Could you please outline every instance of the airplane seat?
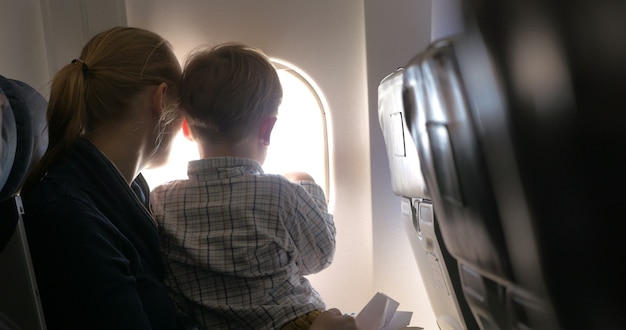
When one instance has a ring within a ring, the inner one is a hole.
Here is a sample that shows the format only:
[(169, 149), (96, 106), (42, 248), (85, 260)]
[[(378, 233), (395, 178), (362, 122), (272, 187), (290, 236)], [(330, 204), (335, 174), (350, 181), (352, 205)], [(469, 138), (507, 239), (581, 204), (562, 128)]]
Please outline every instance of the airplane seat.
[(378, 87), (378, 108), (379, 122), (384, 138), (391, 176), (391, 184), (394, 194), (401, 197), (402, 222), (408, 235), (416, 262), (439, 328), (445, 330), (476, 329), (476, 324), (464, 296), (460, 292), (460, 283), (456, 260), (450, 255), (442, 241), (437, 215), (433, 210), (432, 200), (420, 169), (420, 160), (414, 143), (406, 126), (402, 97), (404, 68), (399, 68), (382, 80)]
[[(623, 206), (626, 160), (626, 116), (623, 110), (626, 62), (614, 45), (623, 41), (616, 29), (626, 30), (626, 24), (619, 24), (606, 31), (606, 22), (618, 22), (626, 7), (616, 1), (607, 0), (600, 3), (580, 0), (565, 3), (554, 1), (537, 2), (525, 0), (506, 2), (488, 1), (471, 1), (466, 30), (459, 36), (436, 41), (406, 64), (403, 76), (403, 106), (407, 128), (418, 152), (420, 165), (441, 233), (442, 244), (457, 262), (462, 295), (466, 300), (480, 329), (626, 329), (626, 294), (624, 258), (626, 251), (621, 245), (626, 210)], [(589, 20), (584, 35), (579, 28), (581, 19)]]
[[(626, 250), (623, 246), (623, 223), (626, 216), (624, 197), (626, 158), (626, 113), (623, 109), (626, 86), (626, 55), (623, 36), (626, 32), (626, 24), (622, 19), (626, 13), (625, 2), (618, 0), (527, 1), (515, 0), (506, 2), (487, 0), (480, 3), (468, 0), (468, 7), (474, 14), (476, 36), (479, 32), (491, 56), (491, 65), (497, 72), (505, 102), (503, 108), (509, 119), (510, 147), (516, 168), (494, 167), (492, 173), (505, 179), (516, 178), (522, 185), (500, 203), (503, 227), (514, 232), (518, 223), (531, 223), (535, 241), (512, 240), (509, 247), (521, 251), (526, 247), (534, 247), (537, 252), (536, 264), (541, 264), (541, 281), (553, 303), (556, 314), (563, 328), (626, 329), (626, 268), (621, 261), (626, 260)], [(520, 262), (519, 272), (531, 280), (534, 274), (524, 274), (523, 260), (530, 255), (512, 255), (511, 260)], [(528, 221), (517, 221), (514, 215), (526, 212)], [(493, 180), (503, 186), (505, 180)]]
[[(468, 51), (477, 52), (476, 39), (469, 43), (467, 34), (435, 41), (423, 52), (414, 57), (407, 66), (403, 86), (403, 103), (408, 129), (416, 146), (421, 161), (420, 166), (431, 195), (434, 209), (438, 217), (443, 244), (458, 263), (457, 271), (460, 279), (461, 295), (467, 301), (478, 327), (484, 329), (535, 329), (527, 317), (544, 319), (541, 311), (549, 309), (538, 294), (519, 285), (517, 275), (511, 262), (509, 247), (501, 221), (497, 200), (489, 170), (489, 165), (484, 157), (485, 149), (483, 131), (486, 124), (480, 121), (484, 118), (474, 111), (477, 103), (486, 102), (498, 103), (497, 96), (489, 96), (496, 99), (474, 99), (473, 88), (477, 84), (494, 95), (500, 95), (485, 62), (485, 52), (467, 59), (462, 57)], [(488, 113), (487, 120), (505, 125), (505, 119)], [(481, 73), (480, 82), (472, 81), (465, 70), (470, 70), (471, 74)], [(501, 166), (507, 166), (505, 153), (501, 153)], [(503, 137), (497, 143), (507, 143)]]
[(26, 83), (0, 76), (1, 141), (0, 178), (0, 257), (0, 325), (9, 329), (19, 328), (24, 329), (46, 329), (35, 278), (22, 219), (24, 211), (19, 193), (20, 188), (30, 168), (44, 155), (48, 141), (45, 117), (47, 102), (42, 95)]
[[(518, 177), (511, 174), (516, 168), (508, 126), (509, 122), (501, 89), (488, 52), (479, 36), (470, 30), (462, 35), (436, 41), (410, 61), (405, 72), (403, 86), (403, 103), (408, 129), (417, 149), (424, 178), (431, 195), (434, 209), (438, 217), (443, 245), (457, 261), (462, 296), (466, 299), (479, 329), (559, 329), (559, 324), (545, 286), (534, 227), (520, 194), (523, 189)], [(518, 203), (515, 208), (504, 209), (511, 203)]]

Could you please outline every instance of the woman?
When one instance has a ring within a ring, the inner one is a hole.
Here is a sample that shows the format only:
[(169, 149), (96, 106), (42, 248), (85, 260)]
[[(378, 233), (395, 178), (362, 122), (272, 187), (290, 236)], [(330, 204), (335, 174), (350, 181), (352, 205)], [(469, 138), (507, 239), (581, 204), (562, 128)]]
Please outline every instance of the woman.
[(45, 317), (49, 328), (164, 329), (176, 329), (175, 311), (162, 280), (164, 271), (155, 224), (149, 212), (133, 191), (131, 185), (142, 169), (163, 161), (167, 154), (172, 133), (180, 127), (177, 88), (181, 73), (180, 65), (169, 44), (156, 34), (137, 28), (116, 27), (98, 34), (87, 43), (79, 57), (61, 69), (53, 79), (47, 115), (49, 135), (49, 147), (42, 160), (30, 174), (22, 190), (26, 213), (25, 224)]

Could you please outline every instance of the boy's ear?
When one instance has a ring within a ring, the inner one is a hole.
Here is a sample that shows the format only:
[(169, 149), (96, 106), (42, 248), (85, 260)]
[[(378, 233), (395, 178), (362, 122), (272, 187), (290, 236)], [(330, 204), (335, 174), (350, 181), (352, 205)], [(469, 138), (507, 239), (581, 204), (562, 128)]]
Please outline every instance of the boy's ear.
[(189, 128), (188, 123), (186, 118), (183, 118), (182, 126), (183, 134), (185, 138), (191, 141), (193, 141), (193, 136)]
[(273, 116), (275, 117), (268, 117), (264, 119), (263, 120), (259, 129), (259, 140), (263, 145), (268, 146), (269, 146), (270, 142), (270, 136), (277, 119), (277, 117)]

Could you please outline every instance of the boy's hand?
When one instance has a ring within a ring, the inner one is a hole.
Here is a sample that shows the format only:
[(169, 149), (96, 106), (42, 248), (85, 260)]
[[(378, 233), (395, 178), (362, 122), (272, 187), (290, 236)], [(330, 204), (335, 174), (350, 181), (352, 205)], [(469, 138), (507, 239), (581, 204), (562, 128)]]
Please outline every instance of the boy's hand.
[(282, 175), (291, 181), (298, 181), (303, 180), (315, 182), (312, 176), (311, 177), (308, 173), (302, 172), (290, 172)]

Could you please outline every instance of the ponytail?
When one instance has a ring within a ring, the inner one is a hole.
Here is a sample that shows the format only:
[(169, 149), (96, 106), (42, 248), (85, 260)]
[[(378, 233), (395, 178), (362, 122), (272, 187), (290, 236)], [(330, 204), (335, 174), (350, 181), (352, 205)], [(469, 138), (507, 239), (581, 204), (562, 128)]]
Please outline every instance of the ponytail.
[(85, 95), (85, 87), (88, 70), (84, 70), (87, 66), (81, 60), (82, 66), (76, 60), (71, 63), (65, 66), (54, 76), (50, 94), (55, 96), (50, 98), (47, 109), (46, 119), (47, 117), (49, 143), (47, 150), (41, 159), (32, 169), (26, 179), (22, 188), (22, 194), (26, 195), (35, 184), (42, 178), (49, 167), (67, 152), (72, 144), (84, 131), (85, 124), (84, 120), (86, 108)]

